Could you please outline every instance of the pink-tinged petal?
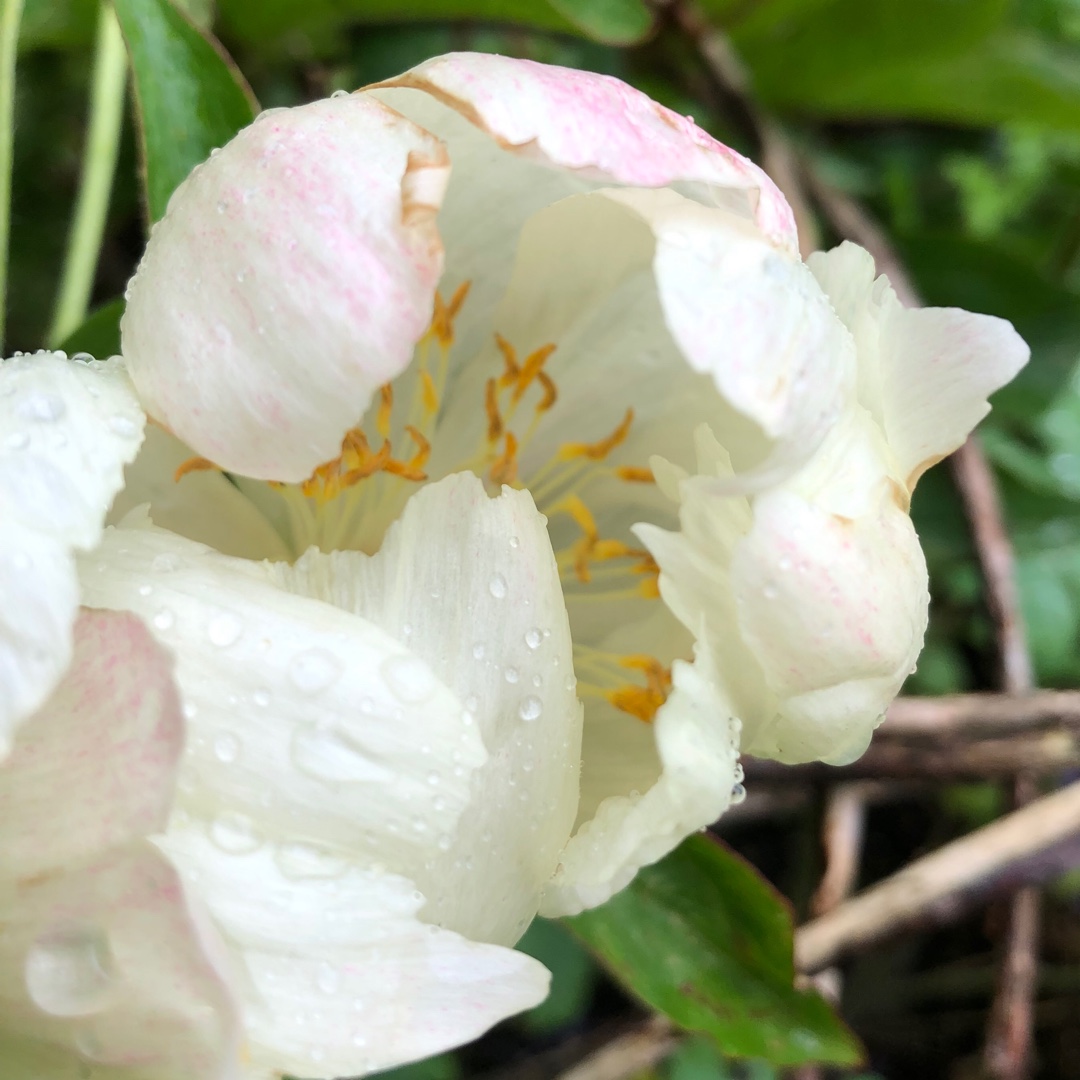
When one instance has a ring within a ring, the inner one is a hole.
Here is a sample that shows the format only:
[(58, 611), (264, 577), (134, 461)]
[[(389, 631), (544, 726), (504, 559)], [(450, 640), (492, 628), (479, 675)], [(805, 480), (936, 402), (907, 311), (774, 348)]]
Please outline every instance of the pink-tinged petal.
[(871, 255), (847, 241), (831, 251), (814, 253), (808, 261), (839, 316), (855, 337), (858, 354), (860, 400), (881, 426), (909, 492), (925, 470), (959, 447), (990, 408), (987, 397), (1013, 379), (1029, 358), (1030, 350), (1007, 320), (953, 308), (905, 309), (884, 276), (876, 277)]
[(178, 694), (172, 679), (172, 661), (139, 619), (129, 614), (82, 611), (75, 625), (73, 661), (66, 675), (42, 709), (19, 730), (10, 758), (0, 772), (0, 874), (28, 877), (65, 869), (163, 828), (171, 805), (174, 778), (183, 742), (183, 725)]
[(174, 194), (164, 219), (157, 225), (130, 286), (122, 330), (123, 351), (146, 410), (201, 455), (230, 471), (264, 479), (299, 481), (337, 454), (344, 431), (358, 422), (376, 389), (404, 370), (431, 317), (434, 289), (442, 270), (442, 246), (434, 222), (449, 172), (445, 149), (437, 139), (371, 98), (353, 95), (265, 113), (190, 175)]
[(17, 883), (0, 904), (5, 933), (0, 938), (0, 1061), (7, 1063), (9, 1041), (32, 1060), (44, 1060), (52, 1069), (22, 1075), (59, 1080), (84, 1076), (112, 1080), (234, 1080), (241, 1072), (239, 1015), (219, 963), (225, 946), (191, 910), (178, 874), (162, 854), (146, 841), (139, 841), (86, 866)]
[(718, 201), (750, 211), (763, 234), (779, 247), (798, 251), (793, 213), (779, 190), (759, 167), (699, 129), (692, 121), (658, 104), (643, 93), (610, 76), (489, 54), (454, 53), (429, 60), (401, 75), (369, 88), (412, 88), (424, 91), (459, 113), (510, 152), (596, 180), (645, 187), (659, 187), (681, 182), (703, 184)]

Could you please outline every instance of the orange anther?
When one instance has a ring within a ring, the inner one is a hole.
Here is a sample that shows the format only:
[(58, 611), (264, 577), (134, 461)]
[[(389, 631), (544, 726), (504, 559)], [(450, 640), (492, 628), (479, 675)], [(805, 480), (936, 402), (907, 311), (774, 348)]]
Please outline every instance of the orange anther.
[(527, 356), (521, 368), (517, 378), (517, 382), (512, 394), (512, 402), (518, 402), (531, 384), (537, 377), (545, 361), (556, 349), (556, 344), (549, 343), (535, 350)]
[(630, 466), (620, 466), (614, 470), (619, 479), (630, 482), (641, 483), (655, 483), (655, 478), (650, 468)]
[(562, 446), (559, 451), (559, 457), (564, 460), (580, 457), (586, 457), (592, 460), (601, 460), (625, 440), (629, 432), (634, 416), (633, 408), (628, 408), (623, 420), (610, 435), (604, 439), (592, 444), (578, 443), (569, 443)]
[(465, 281), (459, 285), (448, 302), (444, 301), (439, 291), (435, 294), (433, 315), (429, 332), (436, 338), (442, 348), (447, 349), (453, 344), (454, 338), (453, 321), (460, 310), (469, 291), (471, 285), (471, 281)]
[(551, 377), (545, 372), (541, 370), (537, 374), (537, 378), (544, 390), (544, 395), (536, 407), (537, 414), (548, 410), (553, 406), (557, 399), (557, 390), (556, 385)]
[(489, 378), (486, 383), (485, 392), (485, 408), (488, 420), (487, 440), (489, 444), (495, 444), (501, 436), (503, 429), (503, 423), (499, 411), (498, 403), (497, 386), (495, 378)]
[(193, 457), (186, 460), (175, 470), (173, 480), (177, 482), (189, 473), (200, 471), (214, 471), (218, 470), (218, 466), (206, 458), (200, 457)]
[(516, 350), (502, 335), (495, 333), (495, 341), (504, 361), (505, 369), (499, 380), (499, 387), (505, 387), (515, 383), (520, 374), (520, 368), (517, 361)]
[(422, 468), (430, 458), (431, 448), (430, 442), (421, 432), (411, 425), (406, 425), (405, 429), (417, 446), (417, 452), (408, 464), (412, 467)]
[(667, 699), (664, 695), (650, 688), (627, 686), (606, 693), (607, 700), (620, 710), (636, 717), (642, 721), (648, 723), (653, 721), (657, 712)]
[(376, 428), (385, 439), (390, 435), (391, 418), (393, 403), (393, 390), (391, 384), (385, 384), (380, 389), (380, 395), (381, 399), (376, 420)]

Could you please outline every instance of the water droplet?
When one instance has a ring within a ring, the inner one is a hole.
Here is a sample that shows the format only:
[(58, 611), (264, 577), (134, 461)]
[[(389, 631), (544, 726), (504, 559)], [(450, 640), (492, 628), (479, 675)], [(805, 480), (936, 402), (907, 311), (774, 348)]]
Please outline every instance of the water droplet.
[(533, 674), (531, 681), (533, 686), (539, 688), (542, 684), (543, 680), (541, 674)]
[(174, 624), (175, 618), (172, 612), (166, 608), (162, 608), (156, 612), (152, 619), (153, 626), (160, 631), (168, 631)]
[(294, 685), (302, 691), (313, 694), (324, 690), (340, 677), (341, 668), (336, 658), (324, 649), (309, 649), (298, 654), (289, 666), (289, 676)]
[(514, 667), (510, 666), (505, 669), (504, 676), (506, 682), (510, 684), (516, 684), (519, 680), (519, 671)]
[(263, 840), (253, 820), (246, 815), (234, 812), (222, 812), (212, 821), (209, 832), (211, 840), (220, 849), (229, 854), (249, 854), (261, 847)]
[(80, 351), (73, 354), (70, 358), (72, 362), (83, 364), (87, 364), (93, 362), (95, 359), (92, 354), (84, 351)]
[(22, 418), (46, 423), (58, 420), (64, 415), (66, 408), (64, 401), (58, 395), (36, 391), (27, 395), (17, 406), (16, 411)]
[(268, 707), (271, 701), (271, 694), (265, 689), (255, 690), (253, 696), (253, 700), (256, 705), (262, 708)]
[(778, 595), (778, 589), (774, 583), (767, 583), (763, 589), (763, 596), (768, 600), (774, 600)]
[(448, 834), (441, 834), (437, 841), (437, 847), (444, 852), (449, 851), (452, 845), (452, 837)]
[(732, 788), (731, 793), (731, 805), (738, 805), (744, 801), (746, 797), (746, 791), (745, 786), (741, 783), (735, 783)]
[(338, 89), (331, 94), (331, 98), (335, 99), (339, 99), (344, 98), (350, 96), (349, 91), (342, 89)]
[(12, 450), (19, 450), (24, 449), (30, 444), (30, 438), (28, 434), (24, 432), (13, 432), (6, 437), (5, 442), (5, 448)]
[(215, 758), (224, 763), (232, 763), (239, 757), (241, 746), (240, 739), (232, 732), (222, 732), (215, 737), (213, 745)]
[(292, 760), (298, 770), (308, 776), (327, 784), (358, 783), (386, 783), (394, 780), (394, 773), (384, 765), (372, 760), (362, 747), (353, 741), (348, 734), (333, 727), (327, 726), (314, 728), (298, 728), (293, 734), (290, 751)]
[(113, 985), (114, 963), (107, 935), (102, 927), (91, 925), (69, 925), (55, 928), (36, 939), (27, 954), (24, 967), (24, 979), (29, 996), (40, 1009), (54, 1016), (73, 1017), (90, 1015), (103, 1009), (108, 1003)]
[(492, 597), (496, 599), (502, 599), (506, 597), (508, 590), (506, 579), (501, 574), (497, 573), (490, 578), (488, 585), (489, 591)]
[(367, 1044), (367, 1038), (361, 1033), (355, 1033), (352, 1038), (352, 1044), (358, 1048), (364, 1048)]
[(792, 568), (792, 560), (785, 556), (778, 561), (778, 566), (781, 571), (786, 572)]
[(541, 630), (537, 628), (533, 628), (526, 632), (525, 637), (526, 644), (529, 648), (534, 650), (539, 648), (543, 640), (543, 634)]
[(335, 994), (339, 990), (341, 981), (338, 971), (330, 964), (322, 961), (318, 966), (316, 977), (316, 984), (319, 990), (326, 994)]
[(466, 697), (464, 704), (466, 709), (471, 714), (475, 714), (479, 706), (479, 698), (474, 694)]
[(236, 642), (239, 638), (243, 629), (242, 621), (235, 614), (228, 612), (222, 612), (212, 618), (207, 627), (207, 634), (212, 644), (221, 647), (226, 647)]
[(479, 660), (483, 659), (487, 650), (483, 643), (475, 643), (472, 648), (472, 654), (475, 660)]
[(535, 695), (528, 695), (521, 702), (519, 709), (519, 714), (522, 720), (529, 721), (533, 721), (537, 719), (541, 716), (543, 710), (543, 706), (540, 698)]
[(509, 539), (509, 545), (512, 549), (516, 549), (520, 547), (520, 542), (519, 538), (515, 536), (511, 536)]
[(427, 783), (432, 786), (437, 786), (440, 782), (441, 778), (439, 773), (433, 770), (427, 774)]
[(139, 425), (129, 417), (118, 414), (110, 418), (109, 423), (110, 430), (114, 433), (122, 437), (133, 437), (137, 435), (139, 431)]
[(330, 879), (342, 876), (348, 868), (347, 860), (329, 849), (318, 845), (300, 842), (291, 842), (280, 845), (275, 855), (275, 861), (283, 874), (293, 880), (312, 879)]
[(162, 573), (175, 571), (181, 564), (179, 557), (173, 554), (167, 553), (163, 553), (154, 557), (151, 564), (151, 569), (156, 572)]
[(391, 691), (398, 700), (404, 704), (416, 704), (428, 700), (435, 691), (437, 683), (429, 667), (417, 656), (407, 654), (389, 657), (382, 665), (381, 669)]

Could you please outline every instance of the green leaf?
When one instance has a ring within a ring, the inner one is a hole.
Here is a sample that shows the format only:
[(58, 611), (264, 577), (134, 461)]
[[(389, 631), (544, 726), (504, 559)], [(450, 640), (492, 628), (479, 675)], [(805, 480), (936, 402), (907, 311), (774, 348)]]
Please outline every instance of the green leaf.
[(78, 328), (71, 333), (58, 347), (70, 356), (79, 352), (86, 352), (101, 360), (120, 353), (120, 320), (123, 314), (125, 305), (122, 298), (118, 298), (95, 309)]
[(597, 981), (598, 970), (587, 951), (576, 938), (556, 922), (538, 918), (533, 921), (525, 935), (518, 943), (517, 948), (543, 963), (552, 973), (551, 991), (543, 1003), (516, 1018), (516, 1023), (535, 1033), (544, 1033), (557, 1031), (585, 1013)]
[(292, 32), (323, 33), (349, 23), (397, 23), (415, 21), (480, 21), (517, 24), (541, 30), (577, 34), (610, 44), (626, 45), (638, 42), (648, 34), (653, 20), (642, 0), (306, 0), (302, 4), (294, 0), (221, 0), (219, 7), (222, 20), (231, 35), (256, 44), (271, 41)]
[(721, 844), (705, 836), (693, 836), (661, 862), (641, 871), (632, 884), (601, 907), (566, 920), (569, 926), (590, 945), (614, 976), (638, 997), (685, 1029), (711, 1035), (727, 1056), (761, 1058), (785, 1066), (818, 1061), (852, 1066), (864, 1058), (860, 1045), (818, 994), (794, 989), (791, 912), (784, 901), (752, 867)]
[(163, 216), (170, 195), (192, 169), (254, 118), (257, 105), (241, 74), (219, 45), (196, 27), (170, 0), (113, 0), (133, 67), (147, 210), (151, 222)]

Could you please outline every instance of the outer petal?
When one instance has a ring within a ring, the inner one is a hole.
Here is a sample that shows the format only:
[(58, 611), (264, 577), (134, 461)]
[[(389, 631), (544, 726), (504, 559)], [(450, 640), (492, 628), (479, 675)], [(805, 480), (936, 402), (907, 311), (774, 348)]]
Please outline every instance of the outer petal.
[(674, 689), (654, 720), (657, 748), (664, 771), (649, 791), (610, 797), (600, 804), (594, 817), (580, 826), (565, 851), (558, 870), (542, 901), (541, 914), (549, 916), (570, 915), (600, 904), (629, 883), (641, 867), (651, 864), (675, 848), (685, 837), (715, 821), (730, 804), (734, 785), (742, 778), (737, 765), (739, 724), (705, 653), (692, 665), (677, 661), (673, 668)]
[(129, 615), (83, 614), (76, 627), (73, 667), (47, 704), (18, 735), (11, 758), (0, 772), (0, 953), (0, 1053), (7, 1069), (22, 1059), (35, 1077), (74, 1079), (91, 1070), (105, 1079), (188, 1080), (193, 1076), (233, 1077), (239, 1062), (236, 1014), (216, 961), (221, 948), (188, 905), (173, 868), (142, 837), (164, 823), (182, 738), (182, 723), (168, 659), (139, 621)]
[[(537, 910), (540, 894), (555, 869), (573, 825), (578, 803), (582, 708), (575, 696), (570, 631), (544, 518), (536, 511), (528, 492), (506, 489), (493, 499), (473, 474), (457, 474), (422, 489), (409, 500), (402, 518), (391, 527), (375, 557), (355, 552), (309, 553), (293, 568), (279, 567), (292, 585), (361, 615), (408, 645), (454, 692), (475, 718), (489, 755), (487, 763), (472, 774), (468, 805), (455, 826), (448, 820), (433, 854), (411, 861), (404, 856), (385, 860), (390, 868), (411, 878), (429, 898), (422, 917), (475, 939), (512, 945), (521, 935)], [(452, 771), (432, 753), (425, 762), (428, 782), (439, 792)]]
[(183, 737), (179, 698), (172, 682), (172, 663), (138, 618), (128, 615), (84, 612), (75, 626), (73, 666), (43, 708), (18, 734), (11, 757), (0, 772), (0, 874), (26, 879), (65, 870), (162, 829), (167, 819)]
[[(160, 527), (209, 545), (224, 554), (250, 558), (288, 558), (289, 551), (280, 534), (250, 499), (221, 473), (213, 470), (191, 472), (178, 481), (174, 479), (177, 468), (193, 457), (192, 450), (158, 426), (148, 427), (145, 441), (136, 459), (127, 469), (124, 489), (118, 494), (108, 518), (109, 524), (115, 524), (137, 507), (148, 504), (150, 517)], [(270, 488), (260, 482), (251, 482), (253, 487)]]
[(259, 478), (298, 481), (338, 452), (343, 433), (360, 419), (375, 389), (402, 371), (431, 317), (433, 291), (442, 267), (442, 248), (433, 222), (449, 172), (445, 152), (438, 140), (370, 98), (342, 96), (294, 109), (269, 110), (190, 175), (173, 196), (164, 219), (157, 225), (129, 290), (121, 337), (132, 376), (148, 411), (198, 452), (228, 470)]
[(797, 251), (795, 228), (791, 211), (779, 190), (760, 168), (707, 135), (690, 120), (662, 107), (639, 91), (609, 76), (483, 53), (454, 53), (429, 60), (403, 74), (368, 89), (411, 88), (421, 90), (458, 112), (510, 153), (598, 180), (644, 187), (662, 187), (678, 182), (698, 182), (709, 191), (711, 201), (750, 211), (764, 234), (777, 246)]
[(75, 617), (77, 596), (70, 553), (72, 549), (87, 550), (98, 541), (111, 500), (123, 484), (123, 466), (134, 458), (141, 440), (144, 419), (118, 359), (99, 364), (68, 361), (62, 354), (42, 353), (0, 361), (0, 758), (4, 757), (14, 728), (44, 702), (67, 666), (71, 651), (71, 628)]
[(951, 308), (904, 309), (884, 276), (875, 279), (873, 259), (865, 251), (848, 242), (829, 252), (812, 254), (808, 263), (846, 325), (852, 330), (858, 344), (860, 400), (881, 423), (909, 492), (925, 470), (960, 446), (988, 409), (987, 397), (1012, 379), (1028, 360), (1030, 350), (1007, 320)]
[(471, 1041), (501, 1019), (539, 1003), (546, 996), (549, 977), (544, 967), (526, 955), (498, 946), (477, 944), (416, 919), (425, 899), (410, 881), (379, 869), (341, 868), (326, 876), (297, 877), (266, 851), (225, 853), (194, 829), (180, 828), (171, 832), (166, 845), (173, 858), (186, 869), (245, 967), (244, 1020), (251, 1043), (249, 1076), (276, 1080), (282, 1073), (300, 1076), (357, 1076), (414, 1060)]
[[(275, 846), (286, 864), (307, 857), (296, 845), (315, 844), (314, 858), (391, 864), (400, 859), (422, 860), (436, 849), (436, 838), (455, 824), (469, 798), (468, 775), (487, 759), (479, 732), (459, 700), (419, 657), (373, 624), (330, 605), (286, 591), (275, 583), (270, 566), (232, 559), (155, 527), (110, 529), (99, 548), (80, 565), (87, 604), (130, 609), (144, 617), (177, 656), (177, 676), (188, 717), (188, 740), (177, 803), (181, 814), (198, 819), (225, 851)], [(452, 762), (437, 791), (427, 780), (432, 767)]]

